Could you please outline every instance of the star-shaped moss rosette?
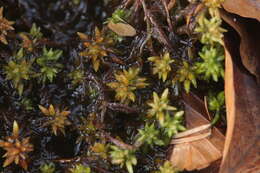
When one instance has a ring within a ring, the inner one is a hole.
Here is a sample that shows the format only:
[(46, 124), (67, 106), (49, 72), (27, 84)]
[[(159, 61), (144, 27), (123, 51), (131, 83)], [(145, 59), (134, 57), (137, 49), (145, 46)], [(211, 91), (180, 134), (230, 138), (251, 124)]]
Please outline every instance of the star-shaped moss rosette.
[(30, 52), (32, 52), (38, 44), (39, 40), (42, 38), (43, 34), (41, 32), (41, 28), (36, 26), (36, 25), (34, 22), (31, 28), (29, 33), (23, 32), (18, 35), (22, 38), (22, 44), (21, 46), (25, 49)]
[(112, 164), (116, 164), (121, 166), (119, 167), (121, 167), (125, 166), (127, 169), (129, 173), (133, 173), (133, 166), (137, 164), (137, 159), (135, 155), (135, 151), (133, 150), (122, 149), (118, 147), (113, 145), (114, 146), (111, 146), (112, 151), (110, 152), (110, 156), (112, 160), (111, 159)]
[(146, 78), (140, 77), (138, 75), (140, 71), (140, 69), (138, 68), (130, 68), (127, 70), (125, 70), (115, 73), (115, 77), (116, 81), (107, 84), (109, 87), (115, 90), (116, 94), (115, 96), (116, 100), (118, 100), (123, 103), (127, 103), (130, 101), (135, 102), (136, 97), (134, 91), (137, 89), (145, 88), (149, 84), (145, 82), (146, 80)]
[(107, 49), (105, 49), (113, 43), (113, 40), (105, 37), (103, 32), (101, 32), (96, 26), (95, 31), (95, 33), (93, 38), (91, 38), (85, 34), (79, 32), (77, 33), (79, 37), (83, 43), (85, 50), (81, 52), (80, 51), (80, 56), (82, 56), (90, 58), (92, 61), (93, 68), (96, 72), (98, 71), (103, 57), (107, 56), (108, 54)]
[(28, 162), (27, 164), (28, 154), (29, 152), (33, 151), (33, 145), (29, 143), (29, 137), (22, 139), (19, 136), (19, 127), (16, 121), (14, 121), (13, 125), (13, 129), (12, 136), (6, 137), (6, 140), (0, 140), (0, 147), (7, 151), (6, 152), (3, 157), (5, 157), (6, 158), (3, 164), (3, 168), (4, 167), (8, 166), (14, 162), (16, 164), (20, 166), (24, 169), (27, 170), (28, 168)]
[(224, 44), (223, 41), (223, 37), (224, 37), (223, 33), (226, 31), (225, 29), (221, 27), (222, 22), (221, 18), (216, 16), (212, 17), (209, 19), (204, 15), (206, 14), (203, 14), (199, 16), (198, 21), (197, 20), (198, 25), (195, 29), (195, 32), (201, 33), (201, 40), (200, 38), (201, 43), (205, 44), (209, 44), (214, 45), (212, 44), (218, 43), (222, 45)]
[(209, 79), (211, 78), (215, 81), (217, 82), (219, 78), (224, 77), (224, 59), (225, 57), (223, 52), (223, 48), (219, 47), (215, 48), (216, 47), (212, 47), (204, 46), (200, 52), (199, 51), (200, 58), (203, 60), (200, 62), (196, 62), (195, 64), (196, 72), (199, 74), (203, 74), (205, 79)]
[(16, 56), (16, 60), (10, 60), (6, 66), (4, 66), (4, 72), (6, 75), (6, 79), (11, 80), (14, 86), (18, 91), (19, 95), (22, 95), (24, 88), (24, 83), (26, 80), (30, 80), (34, 73), (31, 68), (32, 66), (33, 61), (28, 61), (24, 59), (20, 59), (23, 57), (23, 49), (20, 49), (17, 54)]
[(177, 82), (183, 83), (185, 91), (189, 94), (190, 88), (191, 83), (196, 89), (197, 85), (196, 76), (195, 70), (195, 67), (189, 65), (189, 63), (184, 61), (182, 66), (178, 69), (176, 76), (174, 77), (172, 82), (173, 82), (174, 85)]
[(149, 61), (153, 62), (153, 74), (158, 74), (159, 79), (162, 79), (164, 83), (165, 82), (168, 76), (168, 74), (171, 70), (171, 68), (170, 64), (174, 62), (174, 60), (170, 58), (170, 54), (168, 52), (163, 55), (161, 56), (153, 56), (148, 58)]
[(153, 101), (147, 104), (151, 107), (148, 111), (148, 116), (154, 116), (158, 120), (161, 125), (164, 123), (165, 117), (168, 113), (169, 115), (169, 111), (174, 111), (177, 109), (174, 107), (169, 105), (169, 101), (168, 97), (169, 91), (168, 89), (165, 89), (162, 94), (160, 98), (156, 92), (153, 92)]
[(75, 86), (81, 84), (85, 81), (84, 74), (84, 70), (78, 69), (75, 70), (68, 74), (68, 76), (71, 80), (71, 83)]
[(82, 117), (80, 119), (80, 123), (77, 128), (78, 128), (79, 132), (79, 135), (77, 139), (77, 143), (84, 141), (88, 143), (90, 143), (98, 139), (100, 135), (100, 134), (97, 127), (95, 126), (95, 122), (97, 118), (97, 114), (95, 113), (90, 113), (86, 118)]
[(63, 52), (62, 50), (58, 50), (52, 49), (53, 48), (47, 49), (45, 46), (43, 49), (42, 55), (36, 59), (36, 63), (40, 66), (40, 70), (39, 75), (40, 73), (39, 80), (43, 83), (44, 83), (48, 80), (49, 82), (53, 82), (53, 80), (57, 75), (57, 74), (61, 69), (63, 66), (63, 65), (57, 62), (62, 56)]
[(219, 92), (217, 95), (210, 94), (209, 96), (208, 103), (209, 106), (209, 110), (214, 111), (220, 111), (225, 104), (225, 98), (224, 91)]
[(5, 18), (3, 16), (3, 7), (1, 7), (0, 10), (0, 41), (5, 44), (9, 44), (8, 43), (6, 39), (6, 36), (8, 31), (14, 30), (15, 29), (11, 26), (15, 23), (11, 21), (9, 21)]
[(110, 146), (109, 144), (99, 143), (95, 143), (91, 148), (91, 149), (95, 154), (99, 156), (103, 159), (107, 159), (108, 155), (108, 150)]
[(160, 139), (160, 131), (157, 127), (156, 128), (154, 123), (150, 124), (146, 123), (143, 129), (139, 129), (138, 132), (137, 137), (137, 141), (138, 145), (147, 144), (150, 146), (159, 145), (157, 146), (162, 146), (164, 145), (164, 141)]
[(55, 109), (53, 105), (50, 105), (49, 108), (46, 108), (40, 105), (39, 104), (39, 108), (43, 114), (49, 117), (49, 119), (45, 122), (43, 126), (51, 126), (53, 134), (57, 136), (58, 131), (60, 131), (64, 136), (65, 134), (65, 127), (71, 124), (69, 120), (68, 121), (68, 116), (70, 113), (70, 111), (63, 110), (61, 111), (57, 108)]
[(186, 128), (182, 125), (183, 123), (183, 118), (184, 120), (183, 114), (184, 116), (184, 111), (177, 111), (179, 112), (175, 112), (174, 115), (170, 115), (168, 114), (166, 115), (164, 123), (161, 125), (163, 129), (165, 135), (169, 138), (170, 138), (180, 132), (186, 130)]

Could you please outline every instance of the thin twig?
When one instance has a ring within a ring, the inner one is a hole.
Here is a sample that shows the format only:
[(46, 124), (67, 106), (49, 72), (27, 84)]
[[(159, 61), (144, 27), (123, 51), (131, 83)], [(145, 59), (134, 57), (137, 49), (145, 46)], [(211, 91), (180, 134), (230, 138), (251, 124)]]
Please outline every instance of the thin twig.
[(105, 133), (105, 137), (111, 142), (117, 146), (122, 149), (130, 150), (134, 150), (136, 148), (134, 146), (127, 144), (119, 140), (112, 137), (107, 133)]
[(173, 34), (173, 27), (170, 17), (167, 5), (166, 0), (161, 0), (165, 9), (167, 20), (167, 22), (171, 33), (172, 32)]
[(205, 95), (204, 100), (204, 102), (205, 108), (210, 122), (212, 120), (212, 116), (211, 118), (208, 108), (207, 101), (207, 97)]
[(146, 5), (144, 0), (141, 0), (141, 1), (145, 15), (145, 20), (150, 20), (150, 21), (153, 25), (155, 29), (153, 30), (155, 31), (159, 34), (158, 41), (162, 43), (168, 47), (169, 49), (173, 50), (173, 48), (167, 36), (163, 30), (159, 25), (158, 23), (150, 11), (150, 10), (147, 9)]

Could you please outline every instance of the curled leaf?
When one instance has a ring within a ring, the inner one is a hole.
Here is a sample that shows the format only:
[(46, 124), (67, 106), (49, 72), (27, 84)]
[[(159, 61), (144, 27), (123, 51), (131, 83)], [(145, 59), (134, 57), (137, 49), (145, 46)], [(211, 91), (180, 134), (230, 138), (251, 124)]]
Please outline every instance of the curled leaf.
[(213, 162), (221, 158), (222, 156), (222, 152), (224, 144), (224, 136), (215, 128), (210, 129), (210, 125), (208, 120), (204, 118), (203, 114), (207, 113), (206, 112), (203, 102), (196, 97), (192, 95), (184, 95), (184, 100), (186, 117), (186, 121), (188, 129), (192, 129), (185, 132), (180, 133), (175, 136), (171, 143), (175, 144), (170, 157), (170, 160), (173, 166), (180, 170), (189, 170), (187, 171), (195, 170), (199, 170), (207, 167)]
[(231, 33), (226, 36), (225, 42), (226, 48), (226, 58), (225, 87), (225, 91), (227, 114), (227, 129), (225, 145), (220, 171), (222, 173), (254, 173), (259, 172), (260, 168), (260, 153), (259, 155), (260, 147), (259, 143), (260, 123), (260, 116), (259, 118), (260, 110), (260, 97), (259, 99), (260, 92), (260, 88), (253, 77), (245, 70), (241, 66), (243, 65), (239, 62), (240, 56), (238, 51), (238, 45), (235, 44), (233, 35)]

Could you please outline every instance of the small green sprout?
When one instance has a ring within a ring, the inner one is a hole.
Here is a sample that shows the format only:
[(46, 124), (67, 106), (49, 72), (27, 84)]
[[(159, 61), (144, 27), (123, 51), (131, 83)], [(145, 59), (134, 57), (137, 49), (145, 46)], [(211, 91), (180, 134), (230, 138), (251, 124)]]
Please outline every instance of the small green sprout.
[(162, 125), (164, 123), (165, 117), (169, 112), (169, 111), (173, 111), (177, 109), (176, 108), (167, 104), (169, 104), (168, 96), (169, 92), (168, 88), (166, 89), (165, 89), (160, 98), (156, 92), (153, 92), (153, 102), (147, 104), (152, 108), (148, 110), (148, 115), (153, 116), (154, 116), (158, 119), (160, 124)]
[[(18, 90), (19, 95), (22, 95), (24, 87), (24, 81), (30, 79), (33, 72), (31, 69), (32, 63), (32, 61), (27, 61), (24, 59), (22, 60), (17, 60), (17, 62), (12, 60), (8, 62), (8, 65), (4, 66), (4, 72), (6, 75), (6, 79), (11, 80), (12, 80), (13, 83), (15, 88)], [(23, 56), (22, 50), (21, 48), (18, 52), (18, 57)]]
[(33, 106), (32, 100), (28, 98), (24, 97), (21, 101), (22, 102), (20, 102), (22, 106), (23, 106), (25, 110), (30, 111), (34, 109)]
[(110, 30), (109, 30), (107, 34), (107, 37), (111, 39), (111, 41), (112, 39), (114, 43), (121, 43), (124, 39), (124, 37), (120, 36), (114, 32)]
[(223, 106), (225, 102), (225, 100), (224, 91), (220, 92), (217, 94), (217, 96), (210, 95), (208, 103), (209, 103), (209, 110), (214, 111), (220, 111)]
[(31, 69), (30, 71), (31, 65), (31, 63), (26, 61), (27, 60), (22, 60), (21, 63), (17, 63), (11, 60), (12, 61), (9, 61), (8, 65), (4, 67), (6, 75), (6, 77), (8, 80), (12, 80), (15, 88), (19, 90), (18, 91), (19, 95), (21, 95), (23, 91), (24, 86), (23, 81), (24, 80), (29, 80), (30, 78)]
[(104, 37), (104, 33), (102, 32), (96, 27), (95, 30), (95, 37), (91, 39), (88, 36), (83, 33), (78, 32), (77, 34), (83, 43), (84, 47), (86, 48), (84, 51), (80, 52), (80, 56), (88, 57), (91, 58), (92, 62), (93, 68), (96, 72), (98, 71), (103, 57), (107, 56), (108, 52), (107, 53), (106, 47), (112, 44), (114, 40)]
[(20, 60), (23, 58), (24, 58), (24, 49), (22, 48), (21, 47), (15, 55), (15, 59)]
[(209, 110), (214, 111), (215, 113), (215, 115), (211, 123), (213, 125), (218, 122), (219, 119), (221, 115), (221, 111), (223, 110), (223, 107), (225, 103), (225, 98), (224, 91), (217, 93), (217, 96), (215, 96), (212, 94), (209, 95), (208, 106), (209, 104)]
[(9, 21), (5, 18), (3, 16), (3, 7), (1, 7), (0, 10), (0, 42), (5, 43), (3, 44), (8, 44), (7, 39), (6, 41), (6, 36), (8, 31), (14, 30), (15, 29), (11, 26), (15, 23), (11, 21)]
[(190, 89), (191, 82), (192, 84), (196, 89), (197, 86), (195, 70), (192, 66), (191, 68), (190, 65), (186, 62), (184, 60), (183, 65), (183, 66), (179, 68), (178, 72), (177, 70), (177, 74), (176, 76), (173, 80), (173, 83), (176, 83), (178, 81), (182, 83), (183, 83), (185, 91), (188, 93), (189, 93)]
[(72, 78), (72, 83), (74, 86), (80, 84), (84, 82), (84, 71), (79, 69), (78, 69), (76, 70), (75, 70), (70, 73), (69, 74), (68, 76), (71, 80)]
[(41, 173), (54, 173), (55, 171), (55, 165), (52, 163), (44, 163), (46, 164), (42, 164), (40, 167), (40, 169)]
[(133, 150), (120, 149), (119, 147), (115, 146), (111, 146), (112, 151), (110, 152), (110, 156), (112, 160), (111, 159), (112, 164), (115, 164), (120, 165), (121, 169), (125, 165), (129, 173), (133, 173), (133, 165), (135, 165), (137, 164), (137, 160), (135, 155), (135, 151)]
[(116, 91), (116, 97), (115, 95), (116, 100), (118, 100), (123, 103), (127, 103), (130, 101), (135, 102), (136, 97), (134, 93), (135, 90), (140, 88), (144, 88), (148, 85), (145, 81), (147, 80), (144, 78), (142, 78), (138, 76), (140, 70), (138, 69), (140, 68), (129, 68), (128, 70), (124, 70), (119, 72), (115, 74), (116, 82), (112, 82), (107, 84), (108, 86)]
[(108, 145), (101, 143), (95, 143), (91, 148), (92, 151), (100, 156), (101, 158), (106, 159), (107, 159), (108, 155), (107, 157), (108, 151), (109, 145)]
[(38, 27), (37, 26), (34, 22), (30, 30), (30, 32), (29, 32), (33, 39), (38, 39), (42, 38), (43, 34), (41, 33), (41, 29), (42, 28)]
[(75, 165), (75, 167), (70, 169), (70, 172), (73, 173), (91, 173), (91, 169), (89, 167), (82, 164), (79, 164)]
[(41, 75), (40, 80), (44, 83), (45, 83), (47, 79), (51, 82), (52, 82), (54, 77), (56, 77), (57, 74), (62, 67), (63, 67), (62, 64), (58, 63), (57, 64), (58, 59), (62, 56), (62, 50), (53, 50), (52, 48), (48, 50), (45, 46), (43, 49), (43, 55), (39, 57), (36, 59), (36, 63), (40, 66), (40, 73)]
[(65, 135), (65, 126), (67, 126), (71, 124), (69, 120), (68, 121), (68, 116), (70, 113), (70, 111), (66, 111), (66, 110), (61, 111), (58, 109), (57, 108), (55, 109), (53, 105), (50, 105), (48, 109), (40, 105), (39, 104), (39, 108), (43, 114), (49, 117), (49, 120), (43, 125), (46, 126), (50, 125), (52, 127), (52, 131), (57, 137), (57, 133), (58, 131), (62, 132), (63, 135)]
[(158, 169), (160, 170), (155, 173), (178, 173), (178, 172), (172, 165), (169, 161), (165, 161), (163, 165)]
[(173, 117), (171, 117), (168, 113), (166, 116), (165, 121), (162, 125), (163, 130), (166, 135), (170, 138), (179, 132), (182, 131), (186, 130), (186, 129), (182, 124), (184, 111), (179, 111), (175, 113)]
[(120, 9), (116, 9), (118, 10), (115, 10), (110, 18), (109, 17), (105, 23), (113, 22), (114, 23), (120, 23), (118, 22), (126, 23), (127, 18), (130, 16), (130, 12), (126, 11), (128, 10)]
[(218, 43), (222, 45), (223, 45), (223, 32), (227, 31), (221, 27), (222, 21), (220, 17), (213, 17), (209, 19), (206, 18), (204, 13), (198, 18), (198, 25), (195, 29), (196, 32), (201, 33), (201, 40), (200, 38), (201, 43), (205, 44), (209, 44), (213, 45), (214, 43)]
[(167, 78), (168, 74), (171, 70), (171, 68), (170, 64), (175, 61), (170, 58), (170, 54), (169, 53), (165, 53), (163, 56), (157, 56), (149, 57), (148, 60), (152, 62), (153, 62), (153, 74), (158, 74), (159, 79), (162, 79), (164, 83)]
[(207, 80), (208, 79), (211, 77), (212, 77), (214, 81), (218, 81), (219, 76), (220, 77), (224, 77), (224, 71), (223, 64), (224, 56), (222, 48), (216, 48), (212, 47), (208, 48), (207, 46), (204, 46), (199, 54), (203, 61), (202, 62), (198, 62), (195, 64), (196, 70), (196, 72), (200, 74), (204, 74), (204, 76)]
[(160, 146), (164, 145), (164, 143), (160, 138), (159, 140), (160, 132), (155, 126), (153, 122), (150, 126), (148, 123), (146, 123), (144, 128), (143, 129), (139, 129), (138, 132), (139, 132), (137, 136), (138, 136), (137, 141), (138, 143), (143, 144), (148, 144), (149, 146), (153, 146), (154, 144)]
[(38, 28), (34, 22), (31, 28), (29, 33), (21, 33), (19, 34), (23, 41), (22, 43), (22, 47), (29, 51), (30, 52), (32, 52), (36, 45), (39, 40), (40, 39), (41, 39), (43, 35), (40, 30), (41, 30), (39, 26)]
[(86, 117), (88, 118), (85, 118), (81, 117), (80, 120), (81, 124), (78, 127), (79, 132), (80, 134), (77, 140), (77, 144), (78, 143), (82, 141), (85, 141), (89, 143), (90, 142), (95, 141), (99, 136), (100, 135), (97, 130), (98, 130), (95, 126), (95, 124), (94, 124), (97, 118), (97, 114), (93, 113), (90, 114)]

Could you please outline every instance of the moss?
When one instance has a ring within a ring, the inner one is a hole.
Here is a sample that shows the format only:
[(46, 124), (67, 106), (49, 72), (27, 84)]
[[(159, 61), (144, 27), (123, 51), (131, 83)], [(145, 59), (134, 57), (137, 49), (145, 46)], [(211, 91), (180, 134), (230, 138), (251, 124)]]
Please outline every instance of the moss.
[[(45, 173), (58, 172), (100, 172), (122, 172), (124, 168), (129, 172), (143, 173), (158, 171), (162, 173), (177, 172), (168, 161), (157, 163), (157, 160), (165, 161), (167, 148), (172, 137), (185, 129), (184, 124), (184, 113), (180, 96), (182, 90), (208, 95), (208, 89), (213, 88), (218, 90), (223, 82), (224, 69), (223, 64), (224, 56), (222, 39), (224, 30), (218, 11), (221, 0), (203, 1), (204, 5), (199, 5), (193, 1), (179, 1), (166, 12), (164, 1), (141, 1), (137, 4), (132, 1), (112, 1), (108, 0), (100, 1), (46, 1), (32, 4), (26, 1), (20, 4), (10, 1), (2, 2), (7, 8), (7, 18), (16, 21), (16, 25), (4, 18), (1, 10), (0, 21), (8, 26), (4, 28), (0, 23), (0, 40), (6, 44), (1, 46), (0, 71), (0, 99), (1, 107), (0, 115), (4, 117), (0, 122), (0, 131), (7, 136), (11, 133), (9, 123), (16, 119), (23, 122), (23, 134), (30, 134), (30, 143), (21, 136), (15, 140), (1, 140), (2, 148), (10, 153), (4, 145), (8, 144), (16, 149), (15, 142), (26, 144), (27, 150), (22, 154), (26, 155), (30, 152), (32, 159), (28, 171), (39, 170)], [(110, 31), (106, 24), (111, 22), (125, 24), (134, 27), (135, 35), (121, 37)], [(209, 109), (217, 115), (223, 114), (223, 93), (209, 97)], [(16, 172), (22, 169), (6, 165), (11, 165), (12, 157), (6, 156), (4, 172)], [(16, 155), (18, 164), (25, 168), (24, 159)], [(58, 145), (65, 141), (69, 141), (70, 147), (65, 147)], [(71, 150), (70, 157), (65, 157), (67, 150)], [(46, 160), (55, 161), (55, 165), (46, 163)], [(32, 152), (31, 143), (37, 148)], [(15, 6), (20, 10), (12, 10)]]

